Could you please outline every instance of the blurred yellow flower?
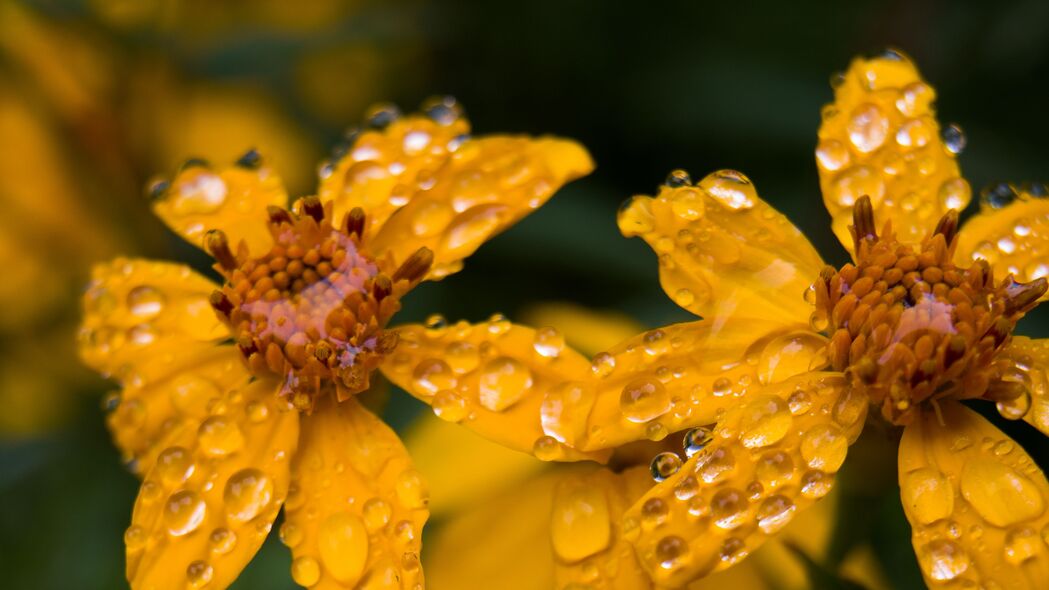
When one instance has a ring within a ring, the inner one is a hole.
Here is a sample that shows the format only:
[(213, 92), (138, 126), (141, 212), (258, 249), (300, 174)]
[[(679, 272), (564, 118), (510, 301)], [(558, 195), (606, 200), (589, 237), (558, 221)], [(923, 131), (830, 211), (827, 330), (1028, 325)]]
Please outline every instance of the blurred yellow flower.
[[(441, 98), (426, 105), (426, 114), (402, 118), (391, 106), (373, 109), (364, 128), (338, 158), (323, 165), (318, 195), (301, 198), (286, 210), (287, 194), (279, 179), (254, 150), (242, 155), (233, 167), (219, 171), (190, 161), (171, 183), (155, 184), (155, 211), (172, 230), (210, 254), (225, 283), (220, 287), (182, 264), (124, 258), (96, 267), (85, 299), (79, 351), (87, 364), (121, 383), (107, 422), (117, 443), (143, 481), (126, 536), (128, 578), (133, 588), (227, 587), (257, 551), (282, 506), (285, 514), (280, 537), (293, 553), (292, 578), (301, 585), (345, 588), (396, 583), (407, 589), (423, 583), (418, 556), (429, 497), (426, 484), (393, 431), (353, 398), (369, 389), (373, 370), (396, 371), (392, 349), (411, 350), (443, 325), (385, 327), (400, 307), (400, 299), (420, 282), (453, 274), (482, 243), (543, 204), (562, 184), (589, 172), (593, 164), (585, 150), (569, 140), (498, 135), (473, 139), (455, 101)], [(500, 347), (475, 348), (465, 344), (437, 354), (416, 378), (438, 396), (452, 396), (455, 377), (484, 358), (500, 358)], [(515, 326), (504, 335), (509, 346), (532, 341), (535, 331)], [(516, 395), (513, 381), (488, 387), (492, 397)]]
[[(828, 493), (872, 406), (888, 428), (903, 429), (898, 458), (901, 497), (921, 570), (928, 583), (1037, 589), (1049, 576), (1049, 555), (1043, 536), (1049, 525), (1049, 481), (1023, 449), (960, 400), (991, 400), (1005, 418), (1026, 420), (1049, 435), (1049, 341), (1011, 336), (1015, 323), (1046, 294), (1044, 259), (1049, 237), (1049, 200), (1041, 188), (1017, 191), (1007, 184), (986, 194), (980, 213), (960, 229), (957, 211), (968, 203), (971, 193), (954, 160), (965, 139), (955, 125), (940, 129), (931, 111), (932, 91), (906, 56), (892, 52), (870, 59), (857, 59), (836, 84), (836, 102), (824, 109), (817, 158), (824, 195), (837, 234), (855, 261), (838, 269), (826, 265), (798, 229), (759, 197), (748, 178), (723, 169), (694, 184), (684, 171), (674, 171), (656, 197), (635, 197), (619, 214), (622, 233), (642, 236), (659, 255), (661, 284), (671, 299), (704, 319), (647, 331), (593, 357), (589, 364), (555, 329), (538, 330), (532, 342), (507, 346), (504, 339), (517, 329), (499, 319), (486, 324), (401, 332), (419, 345), (397, 350), (386, 376), (441, 412), (451, 399), (462, 424), (495, 441), (547, 460), (603, 459), (640, 451), (655, 454), (649, 469), (595, 470), (556, 486), (551, 530), (557, 583), (617, 588), (680, 587), (740, 562)], [(427, 377), (442, 351), (463, 345), (500, 347), (501, 357), (475, 364), (449, 382), (456, 395), (435, 395)], [(665, 446), (637, 443), (664, 440), (672, 432), (685, 432), (685, 460)]]

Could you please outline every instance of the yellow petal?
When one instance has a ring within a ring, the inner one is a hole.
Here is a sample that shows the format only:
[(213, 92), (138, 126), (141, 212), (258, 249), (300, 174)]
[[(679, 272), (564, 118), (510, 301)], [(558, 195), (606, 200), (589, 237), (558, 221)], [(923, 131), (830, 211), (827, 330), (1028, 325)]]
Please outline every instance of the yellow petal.
[(1028, 454), (1012, 440), (979, 415), (956, 402), (941, 402), (939, 412), (923, 412), (920, 420), (905, 429), (899, 451), (899, 472), (902, 504), (912, 527), (912, 540), (924, 578), (932, 587), (948, 583), (958, 587), (1042, 588), (1049, 577), (1049, 554), (1043, 536), (1049, 525), (1049, 482)]
[(1043, 277), (1049, 277), (1049, 198), (1036, 198), (1021, 191), (1017, 199), (1001, 208), (995, 209), (981, 202), (981, 211), (966, 222), (959, 233), (956, 258), (960, 264), (969, 265), (973, 259), (982, 258), (993, 264), (997, 272), (1012, 274), (1017, 281), (1026, 282)]
[(776, 322), (808, 320), (813, 310), (802, 295), (817, 277), (823, 263), (815, 249), (787, 219), (759, 198), (751, 181), (737, 171), (722, 170), (709, 175), (696, 185), (664, 186), (655, 198), (637, 196), (620, 212), (618, 221), (621, 232), (628, 237), (641, 235), (659, 256), (660, 278), (664, 291), (682, 307), (705, 318), (747, 317), (769, 319)]
[(852, 251), (853, 241), (849, 229), (854, 204), (862, 195), (870, 196), (878, 227), (890, 219), (900, 241), (917, 242), (931, 231), (940, 217), (950, 209), (962, 210), (970, 200), (971, 189), (960, 173), (954, 154), (961, 149), (955, 140), (944, 141), (932, 105), (936, 93), (923, 80), (911, 60), (893, 50), (874, 58), (856, 58), (835, 87), (835, 102), (824, 107), (816, 155), (824, 203), (833, 218), (833, 230), (847, 250)]
[(522, 313), (523, 322), (530, 325), (555, 327), (563, 333), (567, 344), (584, 354), (591, 355), (610, 348), (642, 331), (641, 324), (626, 314), (609, 310), (592, 310), (577, 304), (566, 302), (546, 302), (531, 306)]
[(429, 586), (436, 589), (463, 590), (547, 590), (560, 587), (554, 584), (554, 564), (550, 541), (550, 516), (554, 489), (563, 475), (559, 471), (540, 474), (472, 505), (471, 509), (453, 516), (427, 539), (427, 549), (424, 556)]
[(488, 322), (471, 325), (463, 321), (447, 327), (430, 328), (418, 325), (398, 326), (399, 343), (396, 351), (383, 363), (382, 370), (390, 380), (416, 397), (432, 406), (439, 417), (461, 424), (489, 439), (514, 449), (535, 454), (545, 460), (573, 460), (593, 457), (566, 446), (544, 433), (541, 412), (544, 396), (556, 386), (563, 389), (581, 386), (589, 379), (590, 365), (586, 359), (565, 345), (562, 336), (554, 329), (537, 330), (512, 324), (503, 317), (494, 317)]
[(216, 587), (222, 588), (230, 585), (264, 541), (287, 494), (290, 477), (289, 463), (297, 445), (299, 417), (295, 412), (283, 411), (275, 395), (277, 383), (261, 379), (211, 405), (209, 415), (198, 428), (182, 428), (148, 470), (136, 501), (131, 524), (125, 535), (127, 550), (127, 575), (133, 589)]
[(509, 449), (468, 430), (430, 414), (425, 414), (415, 421), (404, 436), (404, 443), (418, 470), (428, 481), (432, 499), (429, 507), (432, 517), (438, 518), (482, 501), (497, 492), (517, 485), (545, 468), (547, 464), (529, 455)]
[(591, 381), (594, 393), (570, 396), (567, 392), (555, 391), (547, 395), (543, 418), (547, 433), (564, 439), (568, 444), (584, 450), (606, 449), (641, 439), (660, 439), (668, 433), (715, 422), (722, 412), (765, 384), (776, 383), (805, 372), (823, 367), (827, 363), (823, 350), (827, 341), (803, 324), (787, 326), (762, 320), (733, 318), (729, 320), (706, 320), (669, 326), (644, 333), (594, 357)]
[(91, 282), (83, 299), (84, 313), (78, 338), (81, 358), (91, 367), (126, 384), (134, 381), (137, 373), (147, 371), (160, 360), (159, 350), (173, 352), (181, 346), (215, 342), (229, 335), (208, 302), (208, 297), (217, 285), (183, 265), (139, 259), (120, 258), (94, 267)]
[(317, 589), (358, 588), (369, 589), (395, 587), (409, 590), (423, 583), (419, 554), (423, 526), (428, 516), (428, 488), (420, 473), (414, 468), (404, 447), (394, 432), (353, 398), (337, 404), (330, 399), (318, 404), (312, 415), (303, 418), (300, 447), (292, 466), (293, 487), (285, 506), (285, 522), (281, 529), (281, 538), (293, 553), (292, 577), (299, 585)]
[(639, 499), (624, 516), (625, 537), (633, 543), (643, 566), (657, 583), (674, 587), (737, 563), (792, 520), (796, 512), (803, 510), (831, 490), (834, 474), (844, 461), (848, 445), (864, 420), (868, 402), (850, 394), (840, 373), (808, 373), (773, 386), (728, 410), (716, 429), (695, 446), (701, 448), (683, 466)]
[(242, 241), (251, 253), (262, 254), (272, 245), (272, 237), (268, 231), (266, 209), (270, 206), (287, 206), (288, 196), (280, 179), (269, 167), (236, 166), (217, 171), (201, 165), (189, 165), (180, 172), (153, 204), (154, 212), (173, 230), (195, 246), (203, 248), (203, 239), (208, 230), (223, 230), (235, 252)]
[(1024, 385), (1026, 391), (1019, 403), (1030, 405), (1022, 418), (1049, 437), (1049, 339), (1033, 339), (1021, 336), (1014, 336), (1012, 340), (1001, 353), (1004, 358), (1008, 358), (1013, 380)]
[(523, 136), (492, 136), (467, 140), (452, 153), (448, 154), (433, 172), (432, 180), (423, 183), (430, 189), (419, 188), (374, 237), (368, 249), (377, 255), (389, 254), (398, 265), (421, 247), (429, 247), (434, 253), (434, 263), (428, 278), (438, 279), (458, 271), (465, 259), (490, 238), (506, 229), (542, 205), (564, 184), (590, 172), (593, 164), (586, 150), (573, 141), (549, 137), (532, 138)]
[(622, 514), (652, 483), (647, 468), (635, 467), (616, 474), (606, 469), (582, 470), (566, 473), (555, 488), (552, 509), (550, 513), (550, 537), (554, 552), (557, 588), (573, 587), (572, 583), (583, 586), (606, 588), (610, 590), (631, 590), (651, 587), (651, 581), (638, 563), (632, 547), (624, 538)]

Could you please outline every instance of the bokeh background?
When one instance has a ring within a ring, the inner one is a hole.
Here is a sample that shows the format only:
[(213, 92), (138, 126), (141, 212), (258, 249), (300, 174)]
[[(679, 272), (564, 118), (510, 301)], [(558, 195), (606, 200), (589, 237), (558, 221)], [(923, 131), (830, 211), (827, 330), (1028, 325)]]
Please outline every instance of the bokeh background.
[[(615, 222), (617, 206), (633, 193), (650, 193), (672, 168), (685, 167), (697, 178), (720, 167), (744, 170), (764, 198), (789, 215), (833, 264), (845, 261), (821, 204), (813, 155), (820, 106), (832, 98), (828, 79), (855, 55), (895, 45), (914, 57), (938, 92), (940, 121), (959, 123), (969, 140), (959, 162), (975, 189), (998, 180), (1049, 180), (1049, 4), (1036, 0), (1008, 3), (921, 1), (827, 3), (739, 2), (585, 2), (570, 0), (491, 1), (269, 0), (3, 0), (0, 4), (0, 414), (0, 570), (3, 588), (116, 588), (124, 586), (122, 538), (137, 486), (107, 438), (100, 401), (111, 386), (77, 365), (73, 347), (78, 297), (91, 263), (119, 253), (180, 259), (204, 269), (208, 261), (154, 220), (142, 188), (192, 155), (223, 163), (256, 146), (298, 195), (313, 191), (317, 163), (374, 101), (393, 101), (409, 111), (432, 94), (452, 94), (462, 102), (477, 134), (503, 132), (553, 133), (578, 139), (591, 150), (599, 166), (594, 174), (565, 188), (547, 206), (480, 250), (460, 274), (412, 293), (403, 318), (419, 320), (438, 308), (452, 319), (478, 320), (500, 311), (515, 319), (535, 317), (535, 302), (566, 300), (629, 317), (651, 327), (687, 318), (661, 294), (654, 255), (639, 241), (620, 238)], [(894, 463), (860, 457), (845, 475), (837, 554), (853, 543), (869, 544), (892, 588), (922, 587), (895, 485)], [(272, 538), (238, 583), (237, 588), (291, 588), (287, 552)], [(387, 420), (407, 432), (427, 408), (396, 391), (386, 405)], [(1031, 427), (993, 418), (1047, 468), (1049, 449)], [(1020, 332), (1045, 337), (1049, 331), (1049, 309), (1025, 319)], [(481, 461), (460, 466), (464, 472), (499, 468)], [(819, 585), (853, 587), (828, 575)]]

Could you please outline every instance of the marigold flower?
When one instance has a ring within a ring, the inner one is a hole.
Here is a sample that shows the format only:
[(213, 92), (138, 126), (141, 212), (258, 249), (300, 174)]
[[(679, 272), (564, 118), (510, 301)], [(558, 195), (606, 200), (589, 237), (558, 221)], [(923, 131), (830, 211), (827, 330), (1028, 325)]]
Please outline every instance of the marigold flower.
[[(353, 398), (370, 387), (372, 370), (387, 364), (401, 333), (415, 333), (416, 327), (386, 328), (402, 297), (421, 281), (450, 275), (485, 241), (544, 203), (560, 185), (591, 170), (590, 156), (576, 143), (560, 139), (496, 136), (473, 139), (453, 99), (430, 102), (424, 115), (401, 117), (390, 106), (375, 109), (364, 128), (322, 168), (319, 195), (299, 198), (289, 210), (282, 184), (253, 150), (228, 169), (216, 171), (200, 162), (188, 162), (172, 182), (156, 185), (155, 212), (175, 231), (213, 256), (225, 283), (219, 287), (182, 264), (123, 258), (96, 267), (86, 297), (79, 353), (90, 366), (117, 380), (122, 388), (107, 419), (116, 442), (143, 481), (127, 535), (127, 577), (134, 588), (226, 587), (233, 581), (264, 540), (281, 506), (285, 514), (280, 537), (293, 553), (292, 577), (304, 587), (351, 588), (360, 584), (415, 588), (423, 582), (418, 556), (428, 500), (427, 487), (395, 433)], [(460, 368), (477, 350), (453, 349), (435, 357), (435, 361)], [(491, 384), (491, 395), (514, 394), (511, 384)], [(432, 371), (428, 383), (440, 386), (450, 376)], [(521, 339), (534, 332), (516, 327)]]
[[(908, 58), (894, 51), (869, 59), (857, 59), (835, 84), (835, 103), (824, 108), (816, 153), (825, 202), (833, 217), (835, 232), (854, 258), (841, 268), (829, 267), (791, 222), (759, 198), (750, 180), (736, 171), (718, 171), (695, 183), (683, 171), (673, 172), (656, 197), (635, 197), (619, 213), (622, 233), (644, 238), (659, 255), (661, 286), (675, 302), (704, 319), (645, 332), (586, 362), (552, 330), (540, 330), (529, 344), (521, 330), (499, 321), (466, 329), (408, 329), (385, 374), (436, 409), (454, 401), (457, 416), (478, 433), (551, 461), (615, 455), (617, 466), (637, 463), (637, 441), (666, 439), (671, 432), (684, 432), (686, 461), (668, 450), (655, 456), (649, 469), (598, 470), (554, 493), (552, 535), (557, 585), (623, 588), (678, 587), (738, 563), (832, 489), (835, 475), (874, 407), (874, 418), (903, 429), (898, 455), (901, 495), (922, 573), (929, 584), (1036, 589), (1049, 577), (1049, 482), (1024, 450), (960, 400), (992, 401), (1005, 418), (1025, 420), (1049, 435), (1049, 342), (1011, 335), (1016, 322), (1045, 296), (1049, 204), (1043, 188), (1005, 185), (985, 193), (979, 214), (961, 227), (957, 215), (972, 195), (955, 162), (965, 138), (954, 125), (941, 130), (931, 109), (934, 94)], [(499, 345), (502, 356), (485, 362), (472, 355), (454, 367), (440, 360), (445, 350)]]

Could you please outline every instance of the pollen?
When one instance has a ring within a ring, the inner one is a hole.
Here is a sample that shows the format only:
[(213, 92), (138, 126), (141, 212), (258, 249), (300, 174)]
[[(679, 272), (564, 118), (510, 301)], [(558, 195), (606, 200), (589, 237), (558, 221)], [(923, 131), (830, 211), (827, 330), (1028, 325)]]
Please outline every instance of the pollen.
[(866, 392), (887, 421), (900, 425), (912, 422), (922, 404), (934, 404), (941, 398), (962, 399), (1011, 395), (1004, 391), (987, 391), (996, 375), (995, 355), (1009, 340), (1016, 323), (1047, 290), (1045, 278), (1018, 284), (1011, 275), (997, 282), (990, 264), (979, 259), (966, 269), (953, 263), (958, 225), (957, 212), (949, 211), (919, 245), (898, 242), (888, 222), (878, 235), (869, 198), (863, 197), (854, 206), (852, 232), (855, 245), (855, 261), (838, 269), (826, 266), (814, 286), (816, 308), (812, 324), (829, 335), (828, 356), (834, 369), (845, 372), (853, 386)]
[(362, 245), (364, 214), (359, 207), (348, 212), (338, 227), (334, 223), (331, 202), (323, 204), (316, 196), (299, 199), (290, 210), (271, 206), (268, 211), (268, 227), (274, 243), (266, 255), (253, 259), (243, 245), (234, 254), (224, 233), (212, 230), (205, 238), (206, 247), (217, 263), (214, 267), (226, 278), (224, 286), (211, 295), (211, 305), (227, 325), (247, 363), (256, 376), (275, 375), (284, 380), (279, 394), (299, 410), (311, 411), (318, 396), (334, 391), (340, 401), (369, 387), (369, 374), (396, 345), (396, 333), (383, 331), (390, 317), (400, 308), (399, 298), (426, 274), (433, 257), (429, 250), (422, 249), (391, 274), (383, 273), (383, 264), (373, 259)]

